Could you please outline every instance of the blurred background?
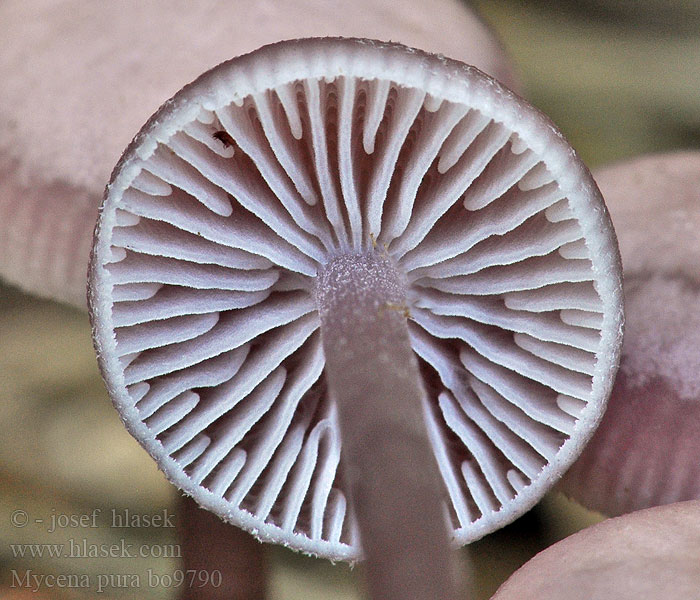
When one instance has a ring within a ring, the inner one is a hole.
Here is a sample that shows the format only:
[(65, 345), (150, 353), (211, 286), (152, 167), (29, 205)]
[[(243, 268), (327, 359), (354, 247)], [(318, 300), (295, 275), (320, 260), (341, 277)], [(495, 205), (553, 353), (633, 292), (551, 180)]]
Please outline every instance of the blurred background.
[[(117, 529), (110, 527), (112, 510), (137, 514), (173, 514), (177, 494), (141, 448), (127, 433), (110, 403), (97, 370), (86, 314), (0, 286), (0, 588), (2, 600), (24, 598), (81, 599), (94, 597), (94, 590), (64, 589), (37, 584), (38, 592), (13, 588), (12, 573), (86, 573), (93, 579), (108, 573), (100, 598), (174, 599), (178, 593), (176, 582), (147, 586), (148, 577), (174, 573), (179, 567), (175, 529), (152, 527)], [(528, 99), (552, 118), (591, 168), (646, 152), (700, 147), (700, 2), (691, 0), (498, 0), (474, 0), (473, 4), (500, 37), (516, 65)], [(463, 558), (471, 554), (478, 598), (487, 599), (510, 573), (544, 547), (602, 518), (552, 493), (518, 522), (462, 551)], [(280, 548), (270, 548), (272, 600), (352, 599), (359, 598), (350, 568), (308, 558)], [(16, 546), (26, 543), (68, 544), (72, 541), (91, 544), (127, 544), (147, 548), (151, 556), (140, 560), (121, 557), (69, 559), (49, 555), (20, 557)], [(96, 514), (89, 527), (51, 527), (55, 517)], [(142, 582), (138, 590), (128, 588), (131, 575), (138, 575)]]

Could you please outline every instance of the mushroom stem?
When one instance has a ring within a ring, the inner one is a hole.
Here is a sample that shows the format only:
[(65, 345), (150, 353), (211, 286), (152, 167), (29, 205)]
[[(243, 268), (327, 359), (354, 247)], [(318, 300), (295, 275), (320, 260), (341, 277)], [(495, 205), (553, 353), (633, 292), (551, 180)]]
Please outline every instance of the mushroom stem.
[(329, 262), (318, 275), (316, 291), (329, 389), (337, 404), (342, 442), (343, 470), (350, 501), (358, 522), (366, 563), (367, 583), (371, 597), (386, 600), (450, 600), (456, 597), (446, 525), (435, 525), (446, 521), (443, 509), (444, 485), (440, 479), (423, 418), (422, 405), (425, 395), (416, 357), (410, 345), (405, 298), (405, 284), (390, 257), (377, 251), (366, 254), (338, 256)]
[(190, 497), (183, 497), (179, 504), (179, 528), (183, 570), (189, 574), (194, 574), (195, 580), (183, 586), (181, 600), (263, 600), (267, 597), (266, 588), (267, 571), (264, 546), (250, 534), (221, 520), (214, 514), (201, 508)]

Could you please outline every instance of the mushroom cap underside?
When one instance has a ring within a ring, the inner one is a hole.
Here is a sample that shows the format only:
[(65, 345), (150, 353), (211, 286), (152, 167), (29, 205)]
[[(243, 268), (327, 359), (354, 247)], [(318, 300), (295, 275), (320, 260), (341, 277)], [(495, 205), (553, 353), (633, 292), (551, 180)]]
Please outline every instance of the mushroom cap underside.
[(335, 407), (328, 397), (314, 288), (317, 270), (337, 255), (379, 252), (389, 258), (405, 283), (410, 334), (427, 390), (425, 420), (446, 490), (446, 513), (456, 543), (467, 543), (507, 523), (530, 508), (574, 460), (601, 417), (618, 362), (622, 315), (619, 254), (607, 212), (591, 176), (550, 121), (523, 100), (473, 67), (401, 46), (365, 40), (325, 38), (278, 43), (220, 65), (187, 86), (159, 110), (136, 137), (113, 172), (96, 232), (90, 275), (90, 308), (99, 360), (109, 391), (129, 430), (155, 458), (170, 480), (208, 509), (264, 539), (335, 559), (355, 559), (361, 554), (356, 529), (343, 487)]

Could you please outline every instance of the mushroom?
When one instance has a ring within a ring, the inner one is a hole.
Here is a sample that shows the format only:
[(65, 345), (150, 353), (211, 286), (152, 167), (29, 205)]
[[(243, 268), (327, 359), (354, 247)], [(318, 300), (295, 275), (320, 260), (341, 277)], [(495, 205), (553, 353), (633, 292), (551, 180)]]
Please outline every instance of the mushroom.
[[(95, 3), (84, 0), (38, 0), (30, 4), (17, 0), (0, 1), (0, 72), (3, 84), (0, 88), (0, 278), (34, 294), (59, 300), (84, 309), (87, 265), (99, 203), (109, 174), (121, 151), (151, 112), (185, 82), (220, 61), (280, 39), (323, 34), (393, 39), (455, 57), (481, 68), (514, 89), (519, 89), (510, 64), (497, 38), (467, 6), (458, 0), (360, 0), (344, 4), (341, 20), (335, 3), (318, 0), (237, 1), (200, 3), (181, 0), (124, 0), (119, 3)], [(209, 541), (209, 560), (233, 545), (250, 552), (250, 543), (234, 529), (223, 525)], [(213, 527), (205, 512), (194, 510), (186, 499), (181, 508), (190, 522), (181, 531), (203, 535)], [(182, 541), (184, 568), (199, 567), (200, 562), (189, 550), (200, 546), (196, 538)], [(227, 563), (229, 579), (239, 582), (244, 575), (253, 580), (257, 572), (235, 573)]]
[(700, 498), (700, 297), (698, 293), (700, 278), (700, 152), (680, 152), (640, 157), (598, 170), (595, 176), (609, 207), (618, 235), (623, 262), (627, 328), (620, 368), (607, 411), (598, 430), (580, 458), (562, 481), (561, 489), (588, 507), (612, 516), (660, 504)]
[(457, 0), (359, 0), (343, 5), (343, 19), (337, 19), (337, 4), (323, 0), (188, 2), (184, 0), (160, 0), (96, 3), (85, 0), (40, 0), (30, 3), (18, 0), (0, 2), (0, 78), (0, 248), (0, 277), (30, 292), (85, 308), (85, 277), (95, 221), (105, 181), (124, 147), (149, 115), (183, 84), (219, 62), (277, 40), (316, 35), (341, 35), (393, 39), (455, 57), (478, 66), (513, 87), (514, 77), (500, 44), (476, 16)]
[(531, 507), (574, 459), (600, 419), (616, 368), (621, 337), (620, 265), (614, 233), (594, 180), (549, 120), (520, 98), (472, 66), (398, 45), (357, 39), (324, 38), (281, 42), (219, 65), (182, 89), (153, 115), (122, 156), (108, 185), (96, 232), (90, 271), (89, 303), (99, 363), (111, 397), (128, 429), (157, 461), (168, 478), (201, 505), (261, 538), (332, 559), (354, 560), (366, 553), (370, 594), (377, 598), (454, 598), (447, 542), (467, 543), (511, 521)]
[(499, 589), (491, 600), (559, 600), (563, 598), (578, 600), (613, 598), (621, 600), (655, 600), (661, 598), (697, 599), (700, 588), (700, 501), (694, 500), (643, 510), (617, 518), (609, 519), (575, 534), (541, 552), (512, 575)]

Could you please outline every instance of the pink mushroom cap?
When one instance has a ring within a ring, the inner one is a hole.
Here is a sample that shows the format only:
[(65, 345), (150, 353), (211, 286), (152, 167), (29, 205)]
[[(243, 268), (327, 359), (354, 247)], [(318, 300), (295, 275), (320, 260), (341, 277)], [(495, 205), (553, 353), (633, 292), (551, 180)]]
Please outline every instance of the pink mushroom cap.
[(565, 539), (537, 555), (509, 578), (491, 600), (584, 600), (613, 598), (617, 600), (700, 599), (700, 501), (689, 501), (640, 511), (600, 523)]
[(8, 0), (0, 4), (0, 76), (0, 243), (0, 277), (33, 293), (84, 306), (87, 263), (99, 202), (112, 168), (133, 135), (152, 112), (186, 82), (224, 60), (281, 39), (325, 35), (355, 36), (398, 41), (473, 64), (513, 86), (513, 73), (497, 40), (474, 14), (456, 0), (425, 2), (421, 0), (384, 1), (362, 0), (341, 5), (321, 0), (290, 0), (212, 3), (155, 0), (94, 3), (83, 0), (40, 0), (30, 3)]
[(620, 370), (602, 423), (581, 457), (564, 478), (560, 489), (588, 507), (612, 516), (661, 504), (700, 498), (700, 152), (682, 152), (674, 154), (647, 156), (601, 169), (594, 176), (608, 205), (617, 234), (623, 263), (626, 323)]

